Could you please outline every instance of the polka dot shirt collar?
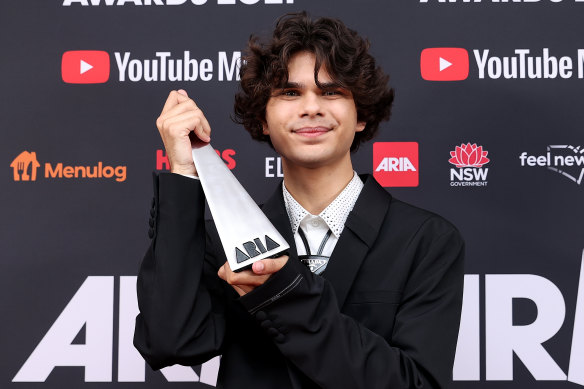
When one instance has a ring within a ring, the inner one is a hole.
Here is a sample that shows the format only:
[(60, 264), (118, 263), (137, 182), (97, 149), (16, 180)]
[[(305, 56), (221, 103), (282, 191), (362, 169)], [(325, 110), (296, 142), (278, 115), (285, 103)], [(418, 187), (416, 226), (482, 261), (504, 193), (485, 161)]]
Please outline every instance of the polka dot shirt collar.
[[(318, 216), (322, 218), (334, 235), (339, 238), (344, 228), (347, 217), (353, 208), (360, 193), (364, 185), (362, 181), (355, 171), (353, 178), (343, 190)], [(291, 225), (293, 234), (296, 234), (301, 223), (307, 216), (314, 217), (297, 202), (288, 191), (283, 182), (282, 184), (284, 201)]]

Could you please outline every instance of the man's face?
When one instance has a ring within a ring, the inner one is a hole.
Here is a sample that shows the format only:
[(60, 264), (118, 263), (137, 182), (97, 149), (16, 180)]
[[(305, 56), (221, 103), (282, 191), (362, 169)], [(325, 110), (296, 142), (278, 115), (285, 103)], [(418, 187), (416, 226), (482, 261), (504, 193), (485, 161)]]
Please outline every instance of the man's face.
[(308, 52), (300, 52), (292, 57), (288, 65), (289, 78), (288, 83), (283, 90), (275, 90), (266, 107), (266, 121), (262, 133), (269, 135), (275, 149), (282, 157), (286, 167), (298, 166), (309, 168), (315, 168), (350, 161), (350, 149), (355, 133), (365, 128), (365, 122), (357, 122), (357, 111), (351, 92), (333, 85), (331, 78), (323, 67), (319, 70), (318, 79), (324, 89), (319, 89), (314, 80), (315, 55)]

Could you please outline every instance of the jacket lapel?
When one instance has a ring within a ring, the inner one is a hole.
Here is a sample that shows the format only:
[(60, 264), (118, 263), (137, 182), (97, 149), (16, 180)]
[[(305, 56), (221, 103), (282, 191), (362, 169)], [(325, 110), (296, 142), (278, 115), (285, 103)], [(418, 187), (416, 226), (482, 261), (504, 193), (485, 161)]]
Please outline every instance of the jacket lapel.
[(348, 217), (343, 231), (335, 247), (323, 276), (329, 280), (333, 287), (337, 297), (339, 308), (342, 308), (361, 265), (366, 255), (376, 240), (383, 222), (386, 216), (392, 196), (380, 186), (371, 175), (362, 175), (361, 178), (364, 182), (364, 186), (354, 207)]
[(290, 246), (290, 256), (297, 257), (295, 241), (292, 232), (290, 222), (284, 203), (281, 180), (280, 183), (272, 195), (265, 204), (261, 208), (264, 213)]
[[(364, 186), (354, 207), (348, 217), (343, 231), (340, 238), (335, 247), (323, 276), (331, 283), (336, 294), (339, 308), (343, 306), (354, 280), (365, 257), (377, 238), (379, 231), (387, 213), (392, 196), (380, 186), (371, 175), (361, 175)], [(294, 260), (298, 260), (295, 242), (292, 232), (290, 222), (285, 207), (280, 183), (273, 194), (263, 206), (262, 210), (290, 245), (290, 257)]]

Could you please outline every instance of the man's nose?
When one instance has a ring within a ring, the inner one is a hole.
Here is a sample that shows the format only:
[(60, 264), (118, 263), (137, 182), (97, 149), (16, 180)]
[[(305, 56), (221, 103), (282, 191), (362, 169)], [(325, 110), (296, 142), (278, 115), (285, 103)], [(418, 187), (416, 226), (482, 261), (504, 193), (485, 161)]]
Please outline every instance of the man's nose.
[(303, 97), (302, 101), (301, 110), (301, 117), (308, 117), (323, 116), (323, 110), (322, 103), (319, 96), (315, 93), (306, 93)]

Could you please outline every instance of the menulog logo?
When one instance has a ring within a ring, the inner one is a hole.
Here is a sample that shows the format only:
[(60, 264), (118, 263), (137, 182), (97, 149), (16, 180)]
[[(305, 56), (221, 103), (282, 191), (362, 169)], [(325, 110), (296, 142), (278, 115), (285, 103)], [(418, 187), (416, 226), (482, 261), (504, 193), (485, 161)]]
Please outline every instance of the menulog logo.
[[(43, 177), (49, 179), (55, 178), (74, 179), (82, 178), (93, 179), (106, 179), (113, 178), (118, 182), (122, 182), (126, 180), (127, 170), (127, 166), (111, 166), (104, 164), (101, 160), (92, 166), (86, 165), (77, 165), (79, 166), (66, 165), (61, 162), (53, 163), (48, 162), (44, 164), (44, 173)], [(13, 181), (37, 181), (37, 169), (42, 166), (37, 159), (36, 152), (23, 151), (11, 162), (10, 166), (13, 170)]]
[(479, 146), (469, 143), (454, 147), (456, 149), (450, 152), (450, 156), (449, 163), (453, 164), (456, 168), (450, 168), (450, 186), (487, 186), (487, 182), (488, 168), (483, 168), (483, 166), (491, 161), (487, 156), (489, 151), (483, 150), (483, 146)]
[(373, 145), (373, 174), (375, 179), (384, 187), (415, 187), (419, 185), (419, 173), (418, 146), (418, 142), (375, 142)]
[(584, 150), (581, 146), (561, 145), (548, 145), (547, 152), (543, 155), (530, 155), (526, 152), (522, 152), (519, 157), (522, 167), (526, 166), (533, 167), (545, 167), (549, 170), (559, 174), (579, 185), (583, 182), (584, 174)]

